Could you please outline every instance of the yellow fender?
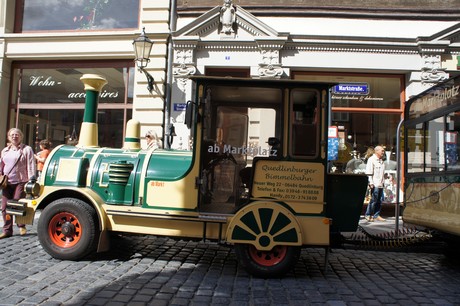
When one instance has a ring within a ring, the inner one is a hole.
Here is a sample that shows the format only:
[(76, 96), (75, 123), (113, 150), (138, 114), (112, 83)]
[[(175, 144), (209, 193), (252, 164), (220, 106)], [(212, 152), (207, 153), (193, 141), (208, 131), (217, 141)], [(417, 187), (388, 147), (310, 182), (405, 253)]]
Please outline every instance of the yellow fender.
[(227, 241), (231, 243), (251, 244), (257, 249), (263, 251), (269, 251), (275, 246), (279, 245), (294, 246), (300, 246), (302, 243), (302, 234), (300, 226), (292, 212), (280, 204), (275, 202), (256, 201), (244, 207), (237, 212), (231, 220), (227, 229)]

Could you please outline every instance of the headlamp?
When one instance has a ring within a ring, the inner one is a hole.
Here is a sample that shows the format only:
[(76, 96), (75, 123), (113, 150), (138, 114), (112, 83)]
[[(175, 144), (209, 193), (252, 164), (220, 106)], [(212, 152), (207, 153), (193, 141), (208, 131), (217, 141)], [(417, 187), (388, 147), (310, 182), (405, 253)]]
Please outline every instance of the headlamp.
[(35, 179), (31, 179), (25, 184), (24, 189), (24, 190), (26, 194), (26, 198), (30, 199), (38, 196), (40, 191), (40, 185)]

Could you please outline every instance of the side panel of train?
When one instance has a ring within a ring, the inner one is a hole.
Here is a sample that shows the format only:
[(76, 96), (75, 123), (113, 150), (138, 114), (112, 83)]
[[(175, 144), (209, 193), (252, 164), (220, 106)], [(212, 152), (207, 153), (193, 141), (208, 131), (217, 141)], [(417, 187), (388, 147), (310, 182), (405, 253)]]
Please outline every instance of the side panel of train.
[(440, 182), (434, 178), (429, 178), (411, 179), (407, 184), (405, 189), (406, 193), (406, 207), (403, 214), (405, 223), (418, 225), (437, 230), (460, 237), (460, 176), (451, 178), (452, 182)]

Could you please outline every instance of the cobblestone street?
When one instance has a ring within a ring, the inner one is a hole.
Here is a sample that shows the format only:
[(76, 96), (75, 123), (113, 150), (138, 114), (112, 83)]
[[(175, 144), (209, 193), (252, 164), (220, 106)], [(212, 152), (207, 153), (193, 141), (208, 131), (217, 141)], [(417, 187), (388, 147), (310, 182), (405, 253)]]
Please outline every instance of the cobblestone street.
[(239, 305), (451, 305), (460, 305), (460, 265), (458, 261), (448, 261), (439, 250), (420, 247), (409, 250), (368, 250), (351, 246), (347, 248), (333, 249), (329, 258), (329, 264), (325, 272), (325, 250), (320, 248), (304, 249), (295, 270), (282, 279), (259, 279), (250, 276), (238, 265), (232, 248), (211, 243), (177, 240), (152, 236), (114, 235), (111, 252), (95, 255), (78, 262), (57, 260), (50, 257), (41, 247), (38, 241), (35, 224), (25, 236), (19, 236), (17, 231), (13, 237), (0, 241), (0, 305)]

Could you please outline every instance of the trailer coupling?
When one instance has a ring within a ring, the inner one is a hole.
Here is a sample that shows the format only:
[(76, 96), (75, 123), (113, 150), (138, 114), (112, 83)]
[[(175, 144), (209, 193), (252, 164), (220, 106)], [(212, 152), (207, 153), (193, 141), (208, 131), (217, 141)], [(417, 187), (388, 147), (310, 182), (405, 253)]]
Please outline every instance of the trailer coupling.
[(405, 228), (396, 232), (387, 232), (376, 234), (369, 233), (363, 226), (358, 226), (358, 228), (361, 233), (356, 232), (349, 237), (343, 237), (343, 244), (353, 245), (361, 248), (370, 249), (388, 249), (401, 248), (424, 244), (428, 243), (433, 241), (433, 236), (429, 233), (421, 231), (415, 228)]

